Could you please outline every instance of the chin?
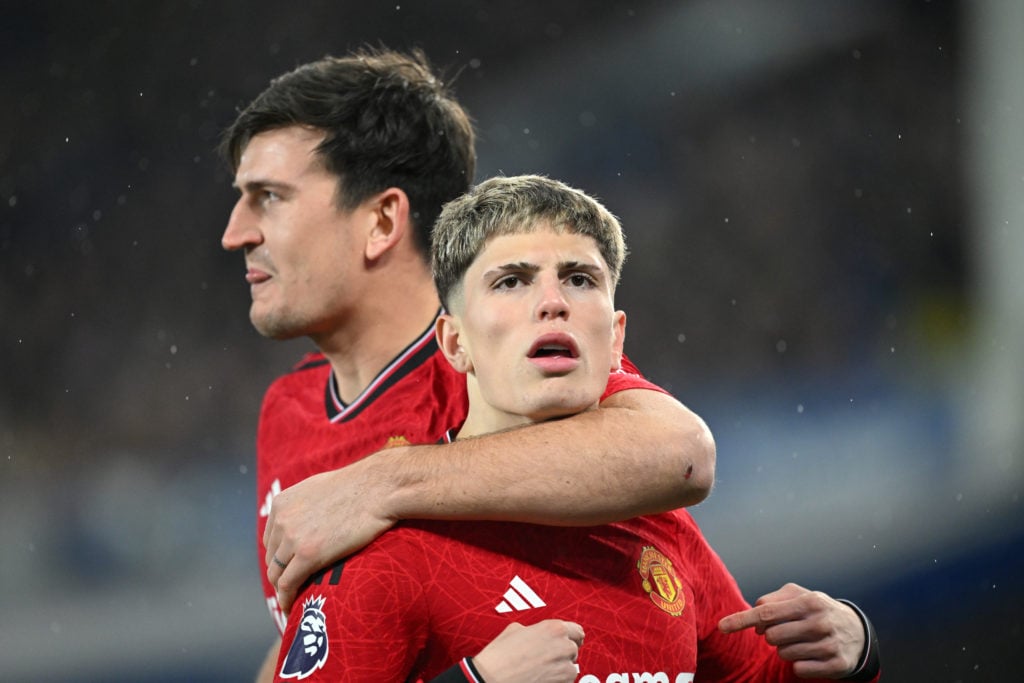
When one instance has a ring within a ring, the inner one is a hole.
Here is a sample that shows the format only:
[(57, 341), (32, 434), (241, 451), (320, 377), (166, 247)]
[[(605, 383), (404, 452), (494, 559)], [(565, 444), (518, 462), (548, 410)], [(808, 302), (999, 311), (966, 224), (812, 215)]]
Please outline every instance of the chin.
[(531, 412), (531, 417), (534, 422), (539, 422), (560, 419), (578, 414), (584, 412), (597, 406), (598, 399), (591, 400), (566, 400), (547, 403), (536, 406)]
[(250, 314), (250, 320), (254, 328), (263, 336), (270, 339), (281, 341), (291, 340), (305, 335), (305, 332), (297, 326), (281, 319), (270, 316), (259, 316)]

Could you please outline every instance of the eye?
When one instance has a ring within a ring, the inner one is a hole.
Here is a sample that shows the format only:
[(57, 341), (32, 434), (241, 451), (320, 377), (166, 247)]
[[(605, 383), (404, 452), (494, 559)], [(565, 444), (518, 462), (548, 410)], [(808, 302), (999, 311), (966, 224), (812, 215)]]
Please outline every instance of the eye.
[(264, 205), (270, 203), (280, 200), (280, 195), (274, 191), (269, 189), (263, 189), (259, 194), (259, 202)]
[(596, 281), (594, 277), (586, 273), (580, 272), (571, 273), (566, 279), (566, 280), (570, 286), (580, 288), (587, 288), (596, 286)]
[(524, 281), (519, 275), (509, 274), (502, 277), (495, 282), (493, 286), (494, 289), (514, 289), (526, 283)]

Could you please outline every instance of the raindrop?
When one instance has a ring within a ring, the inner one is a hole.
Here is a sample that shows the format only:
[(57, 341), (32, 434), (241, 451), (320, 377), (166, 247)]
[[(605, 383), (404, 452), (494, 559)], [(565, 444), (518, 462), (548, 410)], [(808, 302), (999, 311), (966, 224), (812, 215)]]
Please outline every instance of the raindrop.
[(804, 411), (804, 407), (802, 404), (798, 404), (797, 408), (797, 412), (798, 414), (802, 414)]
[(686, 340), (686, 335), (683, 333), (679, 333), (677, 336), (677, 341), (680, 343), (684, 343)]
[(16, 195), (12, 195), (8, 200), (8, 204), (11, 208), (12, 207), (16, 206), (18, 200)]

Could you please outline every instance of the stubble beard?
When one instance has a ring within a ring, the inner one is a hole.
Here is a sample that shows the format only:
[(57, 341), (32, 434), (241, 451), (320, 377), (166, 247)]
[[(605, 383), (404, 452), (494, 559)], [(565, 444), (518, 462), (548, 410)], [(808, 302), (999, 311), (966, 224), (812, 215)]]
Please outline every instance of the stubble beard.
[(308, 335), (304, 322), (279, 311), (271, 311), (260, 314), (256, 311), (255, 304), (250, 311), (250, 319), (251, 323), (258, 333), (266, 338), (281, 341), (285, 341)]

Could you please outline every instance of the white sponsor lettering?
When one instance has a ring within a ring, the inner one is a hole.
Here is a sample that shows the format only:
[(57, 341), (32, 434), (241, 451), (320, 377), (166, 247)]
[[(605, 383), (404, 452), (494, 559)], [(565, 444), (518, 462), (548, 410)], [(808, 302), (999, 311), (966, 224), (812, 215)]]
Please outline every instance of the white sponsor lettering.
[(272, 506), (273, 498), (282, 491), (280, 480), (276, 479), (272, 482), (270, 490), (266, 495), (264, 504), (260, 507), (259, 514), (260, 517), (268, 517)]
[(283, 634), (285, 630), (287, 617), (283, 612), (277, 599), (276, 596), (266, 598), (266, 603), (269, 611), (280, 632)]
[(649, 672), (623, 672), (610, 674), (602, 681), (598, 676), (591, 674), (583, 675), (577, 683), (693, 683), (695, 675), (694, 673), (678, 673), (673, 680), (668, 673), (662, 672), (653, 673)]

